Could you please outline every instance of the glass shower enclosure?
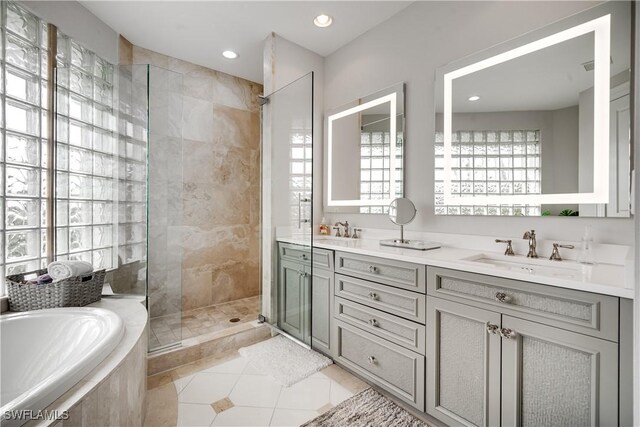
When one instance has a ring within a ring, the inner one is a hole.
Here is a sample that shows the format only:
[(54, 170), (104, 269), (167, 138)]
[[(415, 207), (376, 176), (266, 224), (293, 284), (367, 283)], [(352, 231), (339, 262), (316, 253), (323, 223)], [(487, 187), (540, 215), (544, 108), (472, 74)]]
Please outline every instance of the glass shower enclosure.
[(114, 293), (145, 296), (151, 322), (163, 323), (159, 333), (150, 332), (149, 351), (166, 349), (181, 344), (182, 200), (182, 74), (149, 65), (120, 65), (97, 77), (88, 88), (81, 68), (60, 60), (56, 72), (56, 135), (55, 154), (57, 220), (55, 241), (56, 259), (79, 259), (91, 262), (95, 268), (105, 268), (108, 272), (106, 280)]
[(275, 92), (263, 98), (262, 113), (262, 223), (261, 262), (261, 318), (279, 331), (307, 345), (311, 344), (312, 254), (313, 140), (313, 73), (309, 73)]

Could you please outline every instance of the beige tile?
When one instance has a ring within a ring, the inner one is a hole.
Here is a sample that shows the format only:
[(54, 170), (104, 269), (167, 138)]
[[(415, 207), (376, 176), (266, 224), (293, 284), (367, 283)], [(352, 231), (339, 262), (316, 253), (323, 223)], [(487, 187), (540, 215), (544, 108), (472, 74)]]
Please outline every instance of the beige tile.
[(333, 363), (319, 372), (326, 376), (340, 385), (352, 393), (355, 394), (369, 387), (367, 383), (363, 381)]
[(173, 376), (170, 370), (156, 374), (152, 375), (146, 377), (147, 385), (147, 389), (150, 390), (164, 385), (173, 381)]
[(217, 150), (223, 147), (230, 148), (241, 148), (255, 150), (259, 150), (260, 146), (260, 117), (258, 113), (230, 107), (214, 104), (213, 109), (213, 141)]
[(177, 396), (174, 384), (170, 383), (148, 391), (148, 403), (145, 422), (144, 425), (147, 427), (175, 427), (177, 422), (178, 409)]
[(325, 404), (325, 405), (318, 409), (318, 414), (320, 415), (335, 407), (330, 403)]
[(232, 401), (227, 397), (225, 397), (225, 398), (212, 403), (211, 406), (216, 413), (217, 414), (218, 414), (233, 407), (234, 407), (234, 405)]
[(156, 52), (139, 47), (134, 45), (132, 55), (134, 64), (149, 64), (164, 68), (168, 68), (169, 57)]
[(119, 37), (119, 64), (124, 65), (128, 65), (133, 63), (133, 46), (130, 41), (125, 38), (121, 35)]

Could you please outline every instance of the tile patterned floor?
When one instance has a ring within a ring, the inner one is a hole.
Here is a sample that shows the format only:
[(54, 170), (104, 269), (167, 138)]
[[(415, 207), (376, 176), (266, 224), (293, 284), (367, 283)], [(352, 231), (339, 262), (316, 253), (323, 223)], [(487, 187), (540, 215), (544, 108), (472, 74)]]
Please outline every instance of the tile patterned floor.
[[(272, 378), (257, 371), (241, 356), (237, 355), (225, 361), (179, 379), (162, 387), (176, 387), (172, 398), (177, 400), (177, 426), (297, 426), (323, 413), (361, 390), (366, 389), (368, 385), (334, 364), (288, 388), (275, 383)], [(174, 402), (159, 403), (157, 396), (162, 395), (162, 399), (168, 400), (167, 391), (160, 388), (149, 391), (149, 407), (171, 407)], [(163, 425), (172, 425), (171, 422), (164, 424), (171, 415), (164, 415)], [(155, 421), (148, 419), (147, 424)]]
[[(151, 318), (150, 323), (150, 336), (149, 347), (153, 349), (177, 342), (188, 338), (222, 330), (230, 326), (250, 321), (256, 320), (259, 313), (259, 296), (248, 298), (187, 311), (183, 312), (181, 318), (178, 314)], [(233, 318), (241, 319), (236, 324), (229, 321)]]

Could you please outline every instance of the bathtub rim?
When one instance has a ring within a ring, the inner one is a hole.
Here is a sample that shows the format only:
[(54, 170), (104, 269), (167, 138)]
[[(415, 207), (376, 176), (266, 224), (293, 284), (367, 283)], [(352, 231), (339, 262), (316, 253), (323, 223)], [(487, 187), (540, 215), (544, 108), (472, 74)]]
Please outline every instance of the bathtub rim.
[[(146, 297), (138, 295), (113, 295), (108, 297), (103, 296), (102, 300), (89, 305), (88, 307), (98, 307), (113, 311), (119, 315), (124, 322), (125, 326), (124, 335), (119, 344), (98, 366), (45, 409), (47, 411), (57, 411), (58, 415), (65, 411), (71, 415), (74, 407), (83, 402), (85, 398), (93, 392), (115, 372), (135, 349), (138, 344), (143, 345), (146, 357), (148, 313), (145, 306)], [(33, 420), (23, 425), (27, 427), (36, 427), (50, 426), (56, 424), (57, 420)], [(146, 397), (146, 385), (140, 398), (144, 404)], [(146, 379), (146, 358), (145, 356), (144, 374)]]
[[(78, 366), (67, 366), (62, 368), (62, 372), (47, 376), (30, 389), (20, 394), (0, 408), (1, 414), (10, 411), (31, 410), (35, 412), (43, 410), (75, 385), (107, 358), (110, 353), (118, 346), (124, 334), (124, 322), (118, 314), (110, 310), (94, 307), (65, 307), (12, 313), (2, 316), (1, 320), (4, 322), (25, 317), (44, 317), (51, 314), (64, 316), (85, 315), (89, 314), (101, 318), (107, 325), (108, 329), (106, 335), (99, 345), (95, 345), (87, 351)], [(2, 425), (15, 425), (10, 420)]]

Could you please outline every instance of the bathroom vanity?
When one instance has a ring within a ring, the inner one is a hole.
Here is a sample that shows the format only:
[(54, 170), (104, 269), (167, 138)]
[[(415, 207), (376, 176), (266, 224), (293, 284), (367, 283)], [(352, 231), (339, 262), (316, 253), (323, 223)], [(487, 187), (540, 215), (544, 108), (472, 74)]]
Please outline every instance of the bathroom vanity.
[[(446, 247), (424, 252), (380, 247), (377, 240), (326, 238), (315, 241), (312, 254), (308, 247), (295, 244), (296, 239), (279, 239), (280, 284), (282, 330), (296, 337), (311, 337), (312, 348), (332, 357), (334, 361), (408, 405), (448, 425), (605, 425), (631, 425), (631, 359), (632, 291), (621, 284), (591, 282), (564, 277), (553, 280), (554, 269), (572, 271), (577, 263), (542, 260), (528, 261), (523, 257), (504, 257), (504, 263), (522, 263), (540, 271), (535, 274), (494, 267), (502, 260), (498, 254), (492, 267), (468, 255), (474, 251)], [(617, 266), (601, 265), (593, 268), (615, 270)], [(305, 317), (304, 305), (312, 305), (311, 314)]]

